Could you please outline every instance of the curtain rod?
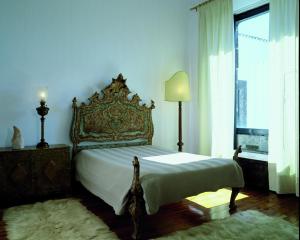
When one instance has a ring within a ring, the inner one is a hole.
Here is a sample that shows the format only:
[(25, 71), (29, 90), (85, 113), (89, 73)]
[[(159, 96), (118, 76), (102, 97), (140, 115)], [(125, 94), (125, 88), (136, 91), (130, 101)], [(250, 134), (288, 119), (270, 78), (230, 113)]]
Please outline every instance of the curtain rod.
[(196, 10), (196, 12), (198, 7), (207, 3), (213, 0), (206, 0), (204, 1), (199, 3), (191, 8), (189, 9), (192, 10)]

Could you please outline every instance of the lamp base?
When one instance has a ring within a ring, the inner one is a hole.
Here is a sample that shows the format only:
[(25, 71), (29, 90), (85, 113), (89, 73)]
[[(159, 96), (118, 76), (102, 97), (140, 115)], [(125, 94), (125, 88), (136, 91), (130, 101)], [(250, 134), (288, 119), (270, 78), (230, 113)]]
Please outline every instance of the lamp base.
[(178, 151), (181, 152), (182, 152), (182, 146), (184, 145), (182, 141), (177, 143), (178, 147)]
[(182, 152), (182, 148), (183, 144), (182, 139), (182, 103), (180, 100), (178, 103), (178, 144), (177, 142), (178, 147), (178, 151), (181, 152)]
[(46, 142), (41, 142), (37, 144), (36, 147), (37, 148), (49, 148), (49, 144)]

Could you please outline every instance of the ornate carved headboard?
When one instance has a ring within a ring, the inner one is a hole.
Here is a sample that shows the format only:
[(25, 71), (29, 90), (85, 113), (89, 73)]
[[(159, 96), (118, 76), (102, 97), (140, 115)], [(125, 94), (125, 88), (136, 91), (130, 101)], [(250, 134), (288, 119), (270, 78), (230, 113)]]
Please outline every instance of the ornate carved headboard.
[[(73, 99), (73, 117), (71, 129), (71, 140), (73, 144), (73, 152), (76, 152), (82, 149), (124, 146), (141, 145), (151, 144), (153, 135), (153, 126), (151, 112), (154, 107), (154, 102), (151, 100), (151, 106), (147, 108), (146, 104), (140, 105), (139, 103), (141, 100), (137, 94), (133, 95), (132, 99), (128, 99), (130, 91), (126, 85), (126, 79), (123, 78), (122, 74), (119, 74), (117, 79), (112, 79), (112, 83), (102, 90), (102, 96), (96, 91), (89, 99), (88, 105), (83, 102), (78, 107), (76, 98)], [(95, 145), (78, 145), (83, 142), (99, 142)]]

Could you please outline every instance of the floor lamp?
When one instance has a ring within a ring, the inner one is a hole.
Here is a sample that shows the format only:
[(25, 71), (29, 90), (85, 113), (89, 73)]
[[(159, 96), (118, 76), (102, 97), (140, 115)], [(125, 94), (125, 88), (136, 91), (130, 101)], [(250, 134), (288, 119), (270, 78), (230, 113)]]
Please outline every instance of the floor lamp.
[(191, 100), (190, 99), (190, 92), (188, 76), (186, 72), (182, 71), (178, 71), (167, 81), (165, 83), (165, 100), (168, 101), (174, 102), (178, 102), (178, 144), (177, 142), (179, 152), (182, 152), (182, 148), (183, 144), (182, 139), (182, 102)]

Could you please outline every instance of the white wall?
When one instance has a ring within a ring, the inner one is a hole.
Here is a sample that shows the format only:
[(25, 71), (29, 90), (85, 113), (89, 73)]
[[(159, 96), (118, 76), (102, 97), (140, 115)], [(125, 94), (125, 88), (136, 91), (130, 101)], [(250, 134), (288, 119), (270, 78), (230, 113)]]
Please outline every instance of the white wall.
[[(238, 13), (246, 11), (256, 7), (260, 6), (269, 2), (269, 0), (233, 0), (233, 7), (234, 13)], [(188, 0), (190, 1), (190, 5), (191, 7), (201, 3), (207, 2), (209, 0)]]
[(177, 137), (177, 105), (163, 101), (164, 95), (164, 82), (176, 71), (187, 68), (187, 54), (189, 2), (180, 0), (87, 0), (0, 0), (0, 146), (11, 146), (12, 125), (20, 127), (23, 133), (25, 145), (34, 145), (39, 142), (40, 134), (40, 121), (35, 109), (38, 105), (37, 91), (44, 86), (48, 88), (48, 105), (51, 109), (46, 117), (45, 139), (49, 143), (69, 143), (69, 132), (72, 114), (71, 103), (73, 97), (77, 96), (80, 101), (85, 101), (96, 90), (100, 90), (121, 72), (128, 79), (127, 84), (131, 90), (137, 92), (143, 98), (147, 100), (152, 99), (156, 102), (156, 108), (153, 112), (153, 117), (155, 130), (154, 137), (154, 144), (176, 149)]
[(244, 12), (257, 7), (265, 4), (269, 2), (269, 0), (233, 0), (233, 3), (234, 13), (238, 14), (239, 13)]

